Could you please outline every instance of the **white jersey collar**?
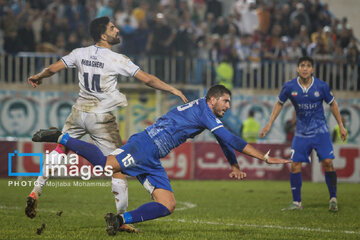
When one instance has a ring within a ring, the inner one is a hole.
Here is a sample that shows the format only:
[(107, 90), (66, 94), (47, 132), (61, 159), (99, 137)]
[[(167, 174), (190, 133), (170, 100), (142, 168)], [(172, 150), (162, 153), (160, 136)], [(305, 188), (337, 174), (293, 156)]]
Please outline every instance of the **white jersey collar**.
[(308, 88), (303, 87), (300, 83), (299, 81), (299, 77), (298, 76), (297, 81), (298, 85), (300, 86), (303, 92), (303, 93), (307, 93), (314, 83), (314, 77), (312, 77), (312, 82)]

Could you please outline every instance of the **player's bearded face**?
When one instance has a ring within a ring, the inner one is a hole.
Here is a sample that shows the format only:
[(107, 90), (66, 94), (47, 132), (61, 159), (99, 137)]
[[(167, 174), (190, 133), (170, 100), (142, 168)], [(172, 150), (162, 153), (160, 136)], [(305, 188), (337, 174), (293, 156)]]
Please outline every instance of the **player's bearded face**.
[(107, 37), (107, 42), (112, 45), (114, 45), (120, 43), (120, 39), (118, 34), (114, 35), (113, 33), (114, 36), (106, 35)]
[(120, 43), (119, 31), (114, 24), (110, 22), (105, 33), (106, 39), (106, 40), (110, 45), (114, 45)]
[(224, 94), (224, 95), (217, 99), (216, 98), (216, 102), (213, 105), (213, 111), (216, 117), (222, 118), (227, 110), (230, 108), (230, 96), (228, 94)]

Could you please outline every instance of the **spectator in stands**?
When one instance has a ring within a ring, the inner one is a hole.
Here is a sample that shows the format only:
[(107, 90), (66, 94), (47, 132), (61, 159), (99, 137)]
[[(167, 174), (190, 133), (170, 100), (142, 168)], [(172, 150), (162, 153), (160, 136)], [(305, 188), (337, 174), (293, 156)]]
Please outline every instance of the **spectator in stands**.
[(241, 135), (243, 139), (249, 143), (256, 143), (260, 129), (260, 123), (254, 118), (255, 114), (254, 110), (250, 110), (248, 113), (248, 117), (243, 123), (241, 130)]
[(300, 2), (299, 1), (296, 5), (296, 9), (290, 16), (290, 23), (292, 28), (293, 26), (295, 18), (296, 19), (300, 22), (300, 25), (305, 25), (309, 30), (310, 28), (310, 20), (308, 15), (305, 10), (304, 4)]
[(49, 43), (54, 44), (56, 43), (57, 33), (56, 29), (53, 27), (51, 22), (47, 21), (46, 20), (43, 24), (43, 26), (41, 32), (41, 42), (45, 42)]
[(107, 16), (112, 19), (114, 15), (115, 3), (113, 0), (110, 0), (108, 1), (100, 7), (100, 9), (98, 10), (96, 18)]
[(233, 87), (233, 82), (234, 70), (232, 64), (230, 60), (230, 56), (228, 55), (224, 55), (222, 58), (222, 60), (218, 66), (216, 68), (216, 83), (224, 86), (228, 89), (231, 90)]
[(138, 23), (143, 22), (141, 21), (146, 21), (148, 13), (150, 7), (148, 2), (144, 0), (143, 0), (138, 7), (134, 8), (132, 12), (133, 17), (134, 16)]
[(24, 22), (26, 23), (22, 23), (23, 25), (18, 31), (18, 37), (21, 41), (20, 50), (26, 52), (33, 52), (35, 49), (35, 41), (34, 32), (33, 32), (31, 20), (29, 18), (29, 21)]
[(217, 21), (213, 29), (212, 28), (212, 32), (213, 34), (217, 34), (221, 37), (228, 33), (228, 24), (225, 24), (225, 19), (222, 17), (218, 17)]
[(150, 34), (147, 45), (147, 51), (152, 54), (154, 55), (161, 56), (168, 56), (171, 52), (171, 45), (176, 36), (176, 32), (168, 26), (165, 19), (163, 14), (162, 13), (158, 13), (157, 15), (156, 13), (156, 21), (155, 26), (150, 30), (152, 31)]
[(290, 46), (287, 49), (288, 60), (291, 61), (295, 61), (301, 57), (303, 56), (303, 54), (301, 48), (299, 47), (299, 43), (297, 39), (293, 39), (291, 42)]

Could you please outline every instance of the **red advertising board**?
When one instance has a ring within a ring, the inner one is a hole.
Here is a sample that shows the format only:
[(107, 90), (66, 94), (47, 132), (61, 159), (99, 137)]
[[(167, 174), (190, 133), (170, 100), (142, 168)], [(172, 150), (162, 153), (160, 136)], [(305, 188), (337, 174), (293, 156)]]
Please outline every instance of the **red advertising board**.
[[(334, 144), (334, 151), (335, 159), (333, 160), (333, 164), (337, 174), (338, 181), (343, 182), (360, 182), (360, 147), (355, 145), (351, 145), (339, 144), (341, 145)], [(313, 181), (318, 182), (325, 180), (324, 174), (324, 170), (316, 160), (313, 164), (313, 170), (312, 177)]]
[[(219, 145), (214, 142), (198, 142), (194, 144), (195, 163), (194, 178), (197, 179), (229, 179), (228, 175), (230, 172), (230, 167)], [(236, 155), (241, 169), (247, 173), (247, 179), (268, 179), (285, 180), (289, 179), (289, 172), (290, 164), (267, 164), (264, 162), (237, 152)], [(290, 145), (286, 144), (253, 144), (254, 147), (260, 150), (264, 153), (271, 149), (270, 155), (273, 156), (289, 159), (290, 157)], [(311, 164), (305, 164), (302, 170), (303, 180), (311, 180)]]
[(169, 177), (169, 178), (176, 179), (191, 179), (193, 178), (192, 173), (193, 166), (192, 165), (192, 147), (193, 143), (189, 142), (187, 142), (172, 150), (165, 158), (161, 159), (162, 164), (166, 171)]
[[(0, 141), (0, 177), (8, 177), (8, 154), (10, 153), (14, 153), (15, 150), (17, 150), (17, 142), (4, 141)], [(12, 172), (16, 172), (16, 167), (17, 159), (15, 158), (16, 159), (11, 159), (12, 163)]]
[[(172, 151), (161, 161), (170, 179), (229, 179), (230, 167), (219, 145), (215, 142), (187, 142)], [(340, 182), (360, 182), (360, 146), (348, 145), (334, 145), (334, 152), (335, 156), (334, 165)], [(236, 152), (237, 159), (241, 169), (247, 173), (247, 179), (289, 180), (289, 174), (290, 164), (268, 164), (240, 153)], [(12, 153), (16, 150), (20, 153), (48, 153), (54, 149), (57, 144), (48, 143), (14, 142), (2, 141), (0, 144), (0, 177), (8, 177), (8, 154)], [(39, 172), (40, 168), (39, 163), (39, 158), (26, 156), (22, 157), (17, 156), (12, 158), (12, 172)], [(324, 181), (324, 173), (315, 154), (313, 155), (311, 164), (304, 164), (302, 171), (303, 180)], [(252, 144), (259, 150), (266, 152), (271, 149), (270, 155), (288, 159), (290, 158), (290, 144)], [(79, 156), (79, 164), (76, 166), (91, 165), (88, 161)], [(46, 155), (44, 155), (44, 162), (46, 159)]]

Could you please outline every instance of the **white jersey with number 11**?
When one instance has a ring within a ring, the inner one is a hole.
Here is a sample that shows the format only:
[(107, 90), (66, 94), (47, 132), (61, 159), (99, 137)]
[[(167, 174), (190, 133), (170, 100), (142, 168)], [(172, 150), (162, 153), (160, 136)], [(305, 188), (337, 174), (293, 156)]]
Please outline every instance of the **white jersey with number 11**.
[(67, 68), (77, 68), (78, 70), (79, 85), (80, 89), (79, 96), (74, 107), (82, 111), (87, 112), (100, 113), (109, 112), (120, 106), (127, 106), (127, 101), (125, 95), (119, 92), (120, 91), (116, 88), (118, 76), (122, 75), (127, 77), (135, 75), (140, 68), (136, 65), (126, 56), (114, 52), (109, 49), (93, 45), (88, 47), (74, 49), (70, 54), (63, 57), (62, 60)]

